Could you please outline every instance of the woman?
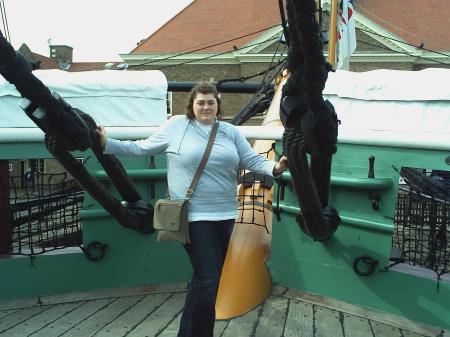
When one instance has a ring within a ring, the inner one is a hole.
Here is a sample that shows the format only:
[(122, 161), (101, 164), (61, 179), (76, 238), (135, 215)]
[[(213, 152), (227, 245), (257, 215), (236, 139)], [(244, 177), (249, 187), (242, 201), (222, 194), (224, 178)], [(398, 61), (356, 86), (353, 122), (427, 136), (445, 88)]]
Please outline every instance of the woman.
[(136, 155), (151, 155), (164, 152), (167, 156), (168, 179), (169, 193), (172, 199), (180, 199), (184, 197), (203, 155), (214, 123), (219, 123), (217, 135), (208, 161), (189, 203), (189, 234), (191, 243), (184, 245), (192, 265), (193, 271), (177, 337), (212, 337), (215, 319), (215, 304), (221, 273), (234, 223), (237, 216), (237, 172), (239, 167), (273, 176), (277, 176), (287, 169), (287, 158), (283, 156), (279, 162), (269, 160), (257, 154), (236, 127), (228, 123), (217, 121), (220, 114), (220, 99), (214, 85), (207, 83), (199, 83), (192, 89), (188, 103), (186, 115), (174, 116), (162, 125), (159, 131), (145, 140), (131, 141), (121, 141), (107, 138), (104, 128), (99, 127), (100, 142), (107, 154)]

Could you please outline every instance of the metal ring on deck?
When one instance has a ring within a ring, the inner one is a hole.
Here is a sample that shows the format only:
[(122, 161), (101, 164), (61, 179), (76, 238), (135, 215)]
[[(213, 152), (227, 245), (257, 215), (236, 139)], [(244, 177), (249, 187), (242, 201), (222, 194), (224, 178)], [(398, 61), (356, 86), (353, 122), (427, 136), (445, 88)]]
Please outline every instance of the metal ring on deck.
[(106, 248), (109, 246), (98, 241), (93, 241), (88, 244), (86, 248), (83, 248), (83, 251), (86, 257), (91, 261), (97, 261), (101, 260), (104, 256), (106, 252)]
[[(353, 263), (353, 269), (355, 273), (361, 276), (368, 276), (374, 273), (376, 265), (380, 262), (379, 261), (374, 259), (371, 257), (367, 255), (363, 255), (356, 258), (355, 259)], [(360, 262), (361, 261), (368, 265), (368, 269), (365, 271), (363, 271), (359, 268)]]

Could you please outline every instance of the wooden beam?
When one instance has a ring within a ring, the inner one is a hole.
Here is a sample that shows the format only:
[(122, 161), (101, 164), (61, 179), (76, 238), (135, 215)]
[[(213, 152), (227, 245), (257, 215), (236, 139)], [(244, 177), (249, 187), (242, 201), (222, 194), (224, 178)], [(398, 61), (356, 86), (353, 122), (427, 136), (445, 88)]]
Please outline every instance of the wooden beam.
[(329, 39), (329, 49), (328, 54), (329, 62), (334, 68), (336, 64), (336, 53), (337, 31), (337, 20), (338, 4), (338, 0), (331, 0), (330, 26), (329, 29), (330, 34)]
[(321, 21), (321, 0), (316, 0), (317, 9), (316, 12), (316, 20), (320, 25)]

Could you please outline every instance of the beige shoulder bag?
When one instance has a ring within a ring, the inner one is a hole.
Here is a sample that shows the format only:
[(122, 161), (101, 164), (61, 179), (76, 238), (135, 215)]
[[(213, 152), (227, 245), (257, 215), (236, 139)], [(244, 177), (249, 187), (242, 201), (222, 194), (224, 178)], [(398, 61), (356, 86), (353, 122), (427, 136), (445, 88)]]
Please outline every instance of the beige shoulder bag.
[(176, 199), (172, 200), (168, 199), (161, 199), (157, 200), (154, 209), (153, 227), (157, 230), (157, 241), (178, 241), (184, 244), (190, 243), (189, 235), (188, 208), (189, 200), (197, 184), (209, 158), (211, 151), (217, 132), (218, 126), (218, 122), (213, 126), (204, 155), (197, 169), (193, 179), (184, 199)]

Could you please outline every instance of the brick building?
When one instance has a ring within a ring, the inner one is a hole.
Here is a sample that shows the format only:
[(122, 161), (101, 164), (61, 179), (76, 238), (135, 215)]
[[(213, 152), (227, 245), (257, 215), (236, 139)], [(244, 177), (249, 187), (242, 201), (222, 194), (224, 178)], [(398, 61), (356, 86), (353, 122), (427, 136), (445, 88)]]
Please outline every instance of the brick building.
[[(194, 0), (181, 11), (149, 37), (139, 42), (135, 48), (127, 54), (120, 54), (123, 63), (103, 62), (73, 62), (71, 46), (50, 46), (50, 57), (34, 54), (24, 45), (20, 50), (32, 61), (42, 60), (42, 69), (51, 68), (59, 68), (70, 72), (109, 69), (126, 69), (130, 70), (159, 69), (164, 73), (169, 81), (216, 81), (224, 79), (245, 77), (267, 69), (271, 63), (285, 57), (287, 52), (285, 46), (278, 46), (278, 40), (282, 32), (278, 1), (270, 0)], [(405, 0), (401, 1), (381, 0), (354, 0), (354, 14), (356, 29), (357, 49), (350, 59), (350, 71), (365, 71), (377, 69), (419, 70), (430, 67), (449, 67), (450, 42), (448, 21), (441, 19), (450, 16), (450, 7), (447, 0)], [(222, 94), (224, 115), (230, 116), (241, 110), (251, 97), (247, 94)], [(187, 93), (176, 93), (169, 96), (173, 114), (184, 113)], [(331, 0), (322, 0), (322, 30), (328, 30)], [(248, 81), (260, 82), (262, 75)], [(328, 56), (327, 45), (323, 53)]]
[[(277, 47), (278, 39), (282, 32), (278, 2), (273, 0), (195, 0), (153, 34), (141, 42), (128, 54), (120, 54), (123, 61), (129, 65), (129, 69), (161, 69), (166, 75), (169, 81), (215, 81), (230, 78), (246, 77), (268, 68), (273, 59), (277, 60), (286, 55), (285, 46)], [(450, 7), (446, 0), (433, 0), (429, 1), (415, 0), (392, 1), (388, 0), (354, 0), (354, 8), (357, 42), (357, 49), (350, 59), (350, 71), (366, 71), (376, 69), (420, 70), (429, 67), (449, 67), (449, 57), (444, 54), (450, 51), (449, 23), (441, 19), (450, 16)], [(223, 107), (226, 115), (232, 115), (241, 109), (249, 99), (249, 95), (223, 94)], [(174, 114), (183, 112), (187, 94), (175, 94), (173, 98), (173, 110)], [(330, 1), (322, 0), (322, 28), (327, 31), (330, 11)], [(258, 76), (250, 81), (259, 81), (262, 76)]]
[[(19, 51), (32, 62), (41, 61), (41, 69), (62, 69), (69, 72), (115, 69), (139, 70), (150, 69), (160, 69), (170, 81), (216, 81), (224, 79), (245, 77), (267, 69), (273, 60), (277, 61), (286, 55), (286, 48), (277, 44), (282, 31), (277, 0), (194, 0), (175, 16), (146, 39), (140, 41), (130, 53), (120, 55), (124, 62), (75, 62), (72, 58), (72, 48), (64, 45), (50, 46), (50, 57), (33, 53), (24, 43)], [(366, 71), (376, 69), (420, 70), (429, 67), (449, 67), (450, 41), (448, 20), (442, 19), (450, 16), (450, 7), (447, 0), (404, 0), (400, 1), (384, 0), (354, 0), (354, 14), (356, 29), (357, 49), (350, 59), (350, 71)], [(247, 94), (222, 94), (223, 109), (226, 116), (230, 117), (242, 109), (251, 97)], [(186, 93), (175, 93), (169, 97), (173, 114), (185, 112)], [(37, 170), (55, 171), (52, 161), (45, 160), (37, 162), (23, 162), (20, 172), (33, 165)], [(322, 0), (322, 30), (328, 30), (330, 0)], [(257, 76), (249, 81), (258, 82), (263, 76)], [(323, 53), (328, 54), (326, 45)], [(252, 123), (258, 124), (258, 117)]]

